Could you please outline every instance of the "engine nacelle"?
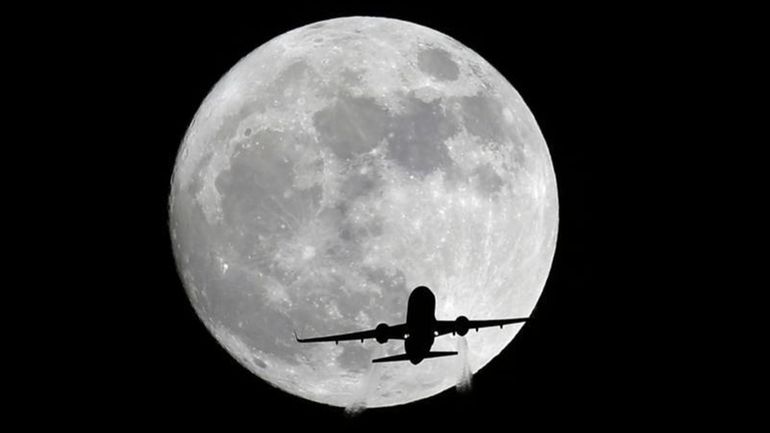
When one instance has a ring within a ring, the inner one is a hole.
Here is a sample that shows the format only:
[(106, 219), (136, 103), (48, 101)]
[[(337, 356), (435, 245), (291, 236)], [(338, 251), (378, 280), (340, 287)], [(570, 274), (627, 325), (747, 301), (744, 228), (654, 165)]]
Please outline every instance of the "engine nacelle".
[(455, 324), (457, 334), (461, 336), (465, 336), (467, 333), (469, 329), (469, 319), (464, 316), (460, 316), (456, 319)]
[(386, 323), (381, 323), (376, 327), (375, 331), (376, 337), (376, 341), (381, 344), (386, 343), (389, 339), (389, 325), (385, 324)]

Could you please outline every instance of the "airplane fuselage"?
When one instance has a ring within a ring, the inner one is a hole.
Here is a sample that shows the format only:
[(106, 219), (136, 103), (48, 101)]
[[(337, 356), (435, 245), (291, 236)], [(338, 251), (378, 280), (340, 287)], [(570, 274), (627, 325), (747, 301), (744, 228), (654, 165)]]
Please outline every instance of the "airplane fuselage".
[(405, 351), (411, 363), (416, 364), (422, 361), (429, 352), (434, 342), (436, 322), (435, 315), (436, 298), (430, 289), (424, 286), (419, 286), (412, 291), (408, 300), (406, 324), (407, 328), (407, 336), (405, 340)]

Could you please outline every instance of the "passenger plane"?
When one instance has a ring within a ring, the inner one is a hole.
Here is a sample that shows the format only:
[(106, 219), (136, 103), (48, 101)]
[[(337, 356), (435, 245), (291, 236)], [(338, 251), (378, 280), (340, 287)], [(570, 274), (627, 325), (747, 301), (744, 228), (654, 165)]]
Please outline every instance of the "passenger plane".
[(455, 320), (435, 320), (435, 296), (429, 288), (424, 286), (419, 286), (412, 291), (408, 301), (406, 323), (393, 326), (382, 323), (372, 330), (322, 337), (302, 339), (295, 334), (296, 340), (301, 343), (328, 342), (334, 341), (336, 345), (340, 341), (374, 339), (382, 345), (392, 339), (404, 340), (405, 353), (371, 360), (375, 363), (398, 361), (409, 361), (413, 364), (418, 364), (424, 359), (456, 355), (457, 351), (430, 351), (436, 337), (448, 334), (465, 336), (469, 329), (475, 329), (498, 326), (501, 328), (505, 325), (525, 322), (530, 318), (517, 318), (494, 320), (470, 320), (464, 316), (460, 316)]

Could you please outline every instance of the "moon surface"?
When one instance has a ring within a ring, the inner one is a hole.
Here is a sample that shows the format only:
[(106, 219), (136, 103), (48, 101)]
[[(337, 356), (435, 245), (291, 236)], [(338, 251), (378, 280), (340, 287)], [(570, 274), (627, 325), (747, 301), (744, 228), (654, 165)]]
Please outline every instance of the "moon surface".
[(352, 17), (319, 22), (279, 35), (244, 57), (216, 84), (197, 111), (178, 152), (170, 194), (170, 230), (178, 270), (192, 305), (209, 331), (244, 367), (274, 386), (303, 398), (336, 406), (391, 406), (429, 397), (457, 384), (464, 371), (477, 372), (502, 350), (521, 328), (517, 325), (469, 332), (464, 341), (450, 335), (436, 339), (433, 350), (467, 349), (467, 355), (426, 360), (415, 366), (408, 362), (372, 364), (370, 359), (404, 352), (403, 341), (327, 344), (297, 344), (293, 335), (316, 336), (370, 329), (383, 322), (393, 325), (404, 322), (408, 295), (415, 286), (426, 285), (437, 295), (436, 318), (453, 320), (461, 314), (479, 320), (531, 315), (551, 268), (559, 224), (556, 182), (547, 145), (531, 113), (516, 90), (483, 58), (457, 41), (432, 29), (395, 19)]

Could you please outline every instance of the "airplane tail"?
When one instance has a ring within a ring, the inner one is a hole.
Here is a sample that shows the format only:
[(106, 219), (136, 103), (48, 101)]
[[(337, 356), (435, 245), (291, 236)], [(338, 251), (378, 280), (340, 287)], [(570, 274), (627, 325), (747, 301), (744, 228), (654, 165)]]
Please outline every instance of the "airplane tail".
[[(371, 361), (374, 363), (388, 362), (403, 361), (411, 361), (407, 354), (401, 354), (392, 356), (374, 359)], [(459, 353), (455, 351), (437, 351), (435, 352), (430, 352), (425, 355), (423, 359), (440, 357), (456, 355)]]

